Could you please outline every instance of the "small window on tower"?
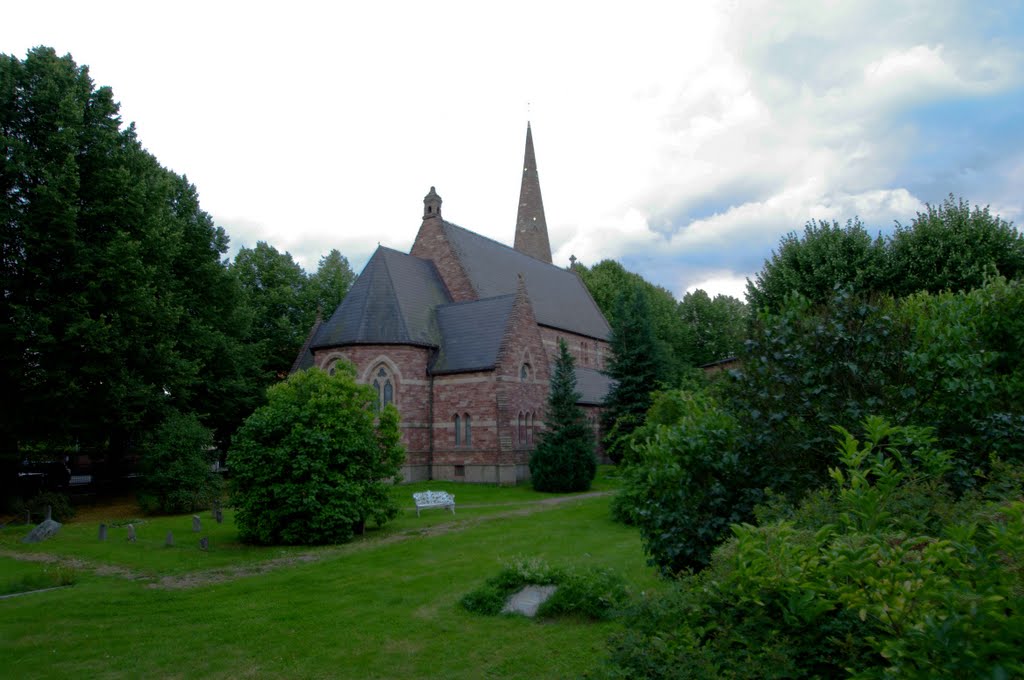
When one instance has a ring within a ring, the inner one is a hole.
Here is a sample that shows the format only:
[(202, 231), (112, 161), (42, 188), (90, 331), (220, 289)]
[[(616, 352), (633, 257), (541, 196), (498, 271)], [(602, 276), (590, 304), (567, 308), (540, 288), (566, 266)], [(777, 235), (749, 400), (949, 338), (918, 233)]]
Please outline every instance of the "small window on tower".
[(524, 363), (521, 367), (520, 376), (520, 382), (526, 382), (530, 377), (530, 366), (528, 363)]

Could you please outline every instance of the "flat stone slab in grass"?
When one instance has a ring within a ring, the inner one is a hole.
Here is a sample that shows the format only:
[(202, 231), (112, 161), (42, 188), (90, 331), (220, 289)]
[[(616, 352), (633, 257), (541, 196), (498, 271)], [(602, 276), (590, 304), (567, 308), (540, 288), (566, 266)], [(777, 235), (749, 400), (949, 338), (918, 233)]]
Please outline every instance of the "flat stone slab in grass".
[(26, 536), (22, 540), (23, 543), (37, 543), (47, 539), (57, 533), (62, 526), (62, 524), (51, 519), (47, 519), (38, 525)]
[(530, 585), (511, 596), (503, 609), (501, 613), (519, 613), (531, 618), (535, 616), (540, 605), (544, 602), (557, 590), (557, 586), (552, 585), (544, 586)]

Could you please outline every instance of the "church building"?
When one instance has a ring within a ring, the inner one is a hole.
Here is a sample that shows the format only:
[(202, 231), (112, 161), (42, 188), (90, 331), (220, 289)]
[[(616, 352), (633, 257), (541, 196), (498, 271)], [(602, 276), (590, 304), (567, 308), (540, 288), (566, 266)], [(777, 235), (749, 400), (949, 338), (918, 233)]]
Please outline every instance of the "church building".
[(600, 371), (605, 367), (610, 327), (580, 278), (572, 270), (553, 266), (531, 132), (528, 124), (521, 191), (513, 248), (442, 219), (442, 200), (432, 186), (425, 199), (421, 226), (409, 254), (379, 246), (331, 318), (316, 324), (292, 370), (316, 366), (329, 371), (342, 359), (356, 366), (357, 381), (373, 387), (382, 406), (392, 402), (400, 412), (402, 440), (407, 452), (403, 473), (407, 481), (435, 479), (512, 484), (529, 477), (528, 460), (543, 426), (549, 383), (560, 340), (565, 340), (574, 356), (580, 401), (597, 435), (597, 414), (611, 383)]

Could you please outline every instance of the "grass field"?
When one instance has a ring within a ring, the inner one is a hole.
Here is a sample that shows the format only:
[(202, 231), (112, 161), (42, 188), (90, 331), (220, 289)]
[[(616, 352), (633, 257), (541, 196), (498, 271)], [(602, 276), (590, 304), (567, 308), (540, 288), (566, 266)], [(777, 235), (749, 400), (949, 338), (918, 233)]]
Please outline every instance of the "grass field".
[[(404, 509), (399, 519), (346, 545), (315, 548), (255, 548), (238, 544), (230, 510), (221, 526), (204, 512), (202, 534), (191, 533), (191, 516), (143, 518), (135, 545), (127, 542), (124, 527), (111, 527), (107, 542), (99, 543), (95, 511), (87, 522), (68, 523), (54, 539), (32, 546), (19, 543), (25, 527), (9, 527), (0, 532), (0, 586), (46, 564), (26, 559), (57, 561), (75, 568), (78, 582), (72, 587), (0, 600), (0, 665), (4, 677), (161, 677), (558, 678), (583, 676), (600, 665), (606, 638), (619, 624), (576, 621), (539, 622), (518, 617), (481, 617), (461, 610), (458, 599), (498, 571), (504, 560), (518, 556), (539, 556), (556, 565), (603, 566), (621, 573), (637, 593), (661, 587), (652, 569), (646, 566), (636, 531), (609, 521), (608, 495), (554, 498), (523, 487), (506, 488), (435, 482), (394, 487)], [(429, 487), (456, 494), (457, 515), (433, 509), (416, 518), (410, 493)], [(210, 551), (198, 550), (198, 536), (209, 536)], [(168, 531), (174, 531), (176, 546), (163, 546)], [(599, 479), (596, 490), (608, 490), (614, 483)]]

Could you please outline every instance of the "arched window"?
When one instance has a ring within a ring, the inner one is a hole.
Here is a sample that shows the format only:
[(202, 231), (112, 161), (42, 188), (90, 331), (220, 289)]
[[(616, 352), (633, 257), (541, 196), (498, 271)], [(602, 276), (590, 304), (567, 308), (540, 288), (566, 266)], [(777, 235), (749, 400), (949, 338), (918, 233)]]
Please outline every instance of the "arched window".
[(528, 363), (523, 363), (521, 367), (520, 374), (520, 381), (525, 382), (529, 380), (531, 367)]
[(327, 371), (330, 376), (334, 376), (338, 365), (338, 360), (334, 360), (329, 366)]
[(459, 447), (460, 443), (460, 417), (457, 413), (453, 418), (454, 428), (454, 445)]
[(464, 416), (464, 446), (471, 446), (471, 439), (472, 435), (471, 428), (471, 417), (467, 412)]
[(526, 419), (526, 429), (527, 443), (532, 443), (534, 439), (534, 417), (533, 413), (528, 413)]
[(521, 443), (525, 443), (526, 432), (525, 429), (525, 419), (524, 415), (521, 411), (518, 416), (518, 438)]
[(377, 396), (377, 408), (382, 409), (389, 404), (394, 403), (394, 384), (389, 370), (384, 365), (380, 365), (374, 375), (372, 384)]

